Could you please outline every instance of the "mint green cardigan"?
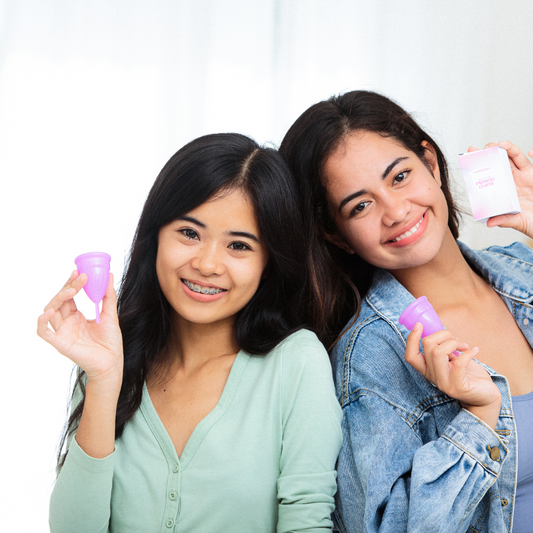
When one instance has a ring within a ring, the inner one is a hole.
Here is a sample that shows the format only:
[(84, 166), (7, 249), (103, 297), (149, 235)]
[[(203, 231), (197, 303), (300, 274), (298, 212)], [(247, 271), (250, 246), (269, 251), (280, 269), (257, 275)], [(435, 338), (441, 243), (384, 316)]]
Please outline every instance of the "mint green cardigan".
[[(252, 356), (242, 351), (238, 353), (218, 404), (196, 427), (179, 459), (171, 440), (156, 412), (145, 387), (141, 406), (116, 442), (115, 451), (105, 459), (94, 459), (84, 453), (74, 439), (70, 440), (69, 452), (55, 484), (50, 505), (50, 532), (176, 533), (285, 532), (294, 531), (321, 532), (330, 530), (336, 484), (335, 462), (341, 445), (341, 411), (335, 396), (329, 359), (325, 350), (314, 334), (302, 329), (288, 338), (266, 356)], [(73, 406), (80, 400), (74, 397)]]

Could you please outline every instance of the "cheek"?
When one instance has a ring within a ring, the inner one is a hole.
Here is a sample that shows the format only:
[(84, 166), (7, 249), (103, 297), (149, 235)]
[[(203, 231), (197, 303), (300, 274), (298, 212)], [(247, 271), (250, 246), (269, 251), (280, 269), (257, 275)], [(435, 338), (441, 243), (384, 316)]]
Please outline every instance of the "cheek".
[(350, 224), (345, 224), (343, 228), (340, 231), (346, 241), (357, 255), (362, 255), (365, 251), (372, 247), (375, 243), (379, 241), (379, 235), (378, 231), (373, 222), (369, 217), (368, 220), (360, 220), (356, 223)]
[(260, 283), (264, 273), (265, 265), (263, 261), (257, 261), (255, 264), (239, 265), (239, 267), (233, 270), (235, 278), (238, 282), (243, 290), (247, 292), (252, 291), (255, 293)]

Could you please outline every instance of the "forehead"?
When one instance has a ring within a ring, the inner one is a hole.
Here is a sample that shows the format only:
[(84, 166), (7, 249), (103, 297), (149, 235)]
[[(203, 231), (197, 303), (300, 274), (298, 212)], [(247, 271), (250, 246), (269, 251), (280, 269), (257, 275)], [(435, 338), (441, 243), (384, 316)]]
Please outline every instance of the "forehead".
[(357, 131), (347, 135), (326, 161), (323, 168), (323, 181), (329, 196), (339, 188), (352, 187), (357, 187), (359, 182), (377, 178), (381, 179), (384, 172), (390, 163), (399, 157), (413, 158), (417, 156), (405, 147), (399, 141), (391, 137), (385, 137), (375, 132)]
[(324, 166), (324, 178), (327, 182), (331, 174), (343, 167), (355, 167), (355, 170), (363, 167), (367, 171), (369, 170), (382, 171), (383, 158), (394, 157), (398, 154), (414, 156), (415, 154), (406, 148), (403, 144), (393, 137), (385, 137), (375, 132), (357, 131), (349, 134), (343, 139), (339, 145), (327, 159)]
[(229, 224), (238, 221), (244, 222), (255, 225), (257, 222), (255, 210), (254, 206), (248, 194), (240, 188), (233, 188), (220, 190), (215, 193), (207, 200), (189, 212), (190, 214), (199, 213), (206, 217), (218, 219), (219, 222), (223, 222)]

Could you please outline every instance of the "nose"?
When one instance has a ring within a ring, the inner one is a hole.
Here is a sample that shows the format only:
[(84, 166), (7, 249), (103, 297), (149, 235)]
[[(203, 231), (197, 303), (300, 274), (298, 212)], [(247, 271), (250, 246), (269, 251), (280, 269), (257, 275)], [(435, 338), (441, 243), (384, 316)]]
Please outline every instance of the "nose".
[(218, 275), (222, 274), (224, 269), (223, 256), (222, 252), (216, 244), (216, 243), (207, 244), (207, 243), (197, 248), (196, 253), (191, 262), (191, 266), (204, 276)]
[(383, 222), (386, 226), (392, 226), (396, 224), (404, 222), (410, 213), (412, 207), (411, 203), (408, 199), (393, 192), (390, 192), (383, 197), (383, 214), (382, 218)]

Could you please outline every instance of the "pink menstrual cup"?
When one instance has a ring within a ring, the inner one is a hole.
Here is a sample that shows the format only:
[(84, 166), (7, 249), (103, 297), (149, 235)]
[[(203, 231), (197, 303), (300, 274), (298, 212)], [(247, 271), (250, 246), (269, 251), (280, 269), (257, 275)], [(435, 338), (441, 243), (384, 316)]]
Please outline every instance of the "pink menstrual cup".
[(80, 255), (74, 260), (79, 274), (83, 273), (87, 274), (87, 282), (84, 287), (84, 289), (89, 298), (95, 303), (96, 317), (96, 323), (100, 324), (100, 313), (99, 304), (103, 297), (106, 291), (109, 279), (110, 263), (111, 257), (107, 253), (101, 252), (91, 252)]
[[(441, 330), (445, 328), (444, 327), (439, 317), (428, 300), (426, 296), (421, 296), (408, 306), (399, 317), (399, 323), (405, 326), (407, 329), (412, 330), (417, 322), (420, 322), (423, 326), (422, 338)], [(460, 356), (459, 352), (455, 351), (453, 352), (456, 356)]]

